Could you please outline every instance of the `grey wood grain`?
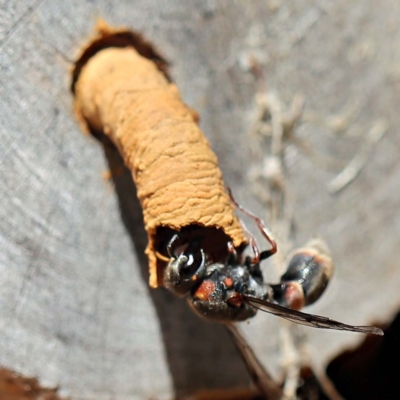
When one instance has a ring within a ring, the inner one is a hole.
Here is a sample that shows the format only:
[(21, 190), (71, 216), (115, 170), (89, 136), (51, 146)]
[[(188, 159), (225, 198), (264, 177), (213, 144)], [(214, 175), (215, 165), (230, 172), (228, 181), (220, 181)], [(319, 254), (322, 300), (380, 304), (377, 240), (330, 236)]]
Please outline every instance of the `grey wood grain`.
[[(60, 386), (61, 392), (75, 399), (122, 399), (171, 398), (174, 392), (182, 395), (203, 388), (245, 385), (248, 379), (244, 367), (221, 326), (204, 322), (192, 314), (183, 300), (172, 297), (163, 290), (150, 291), (147, 285), (147, 262), (143, 254), (146, 240), (131, 178), (127, 172), (113, 182), (106, 182), (101, 176), (118, 157), (113, 152), (105, 154), (101, 145), (94, 139), (83, 134), (73, 115), (69, 70), (80, 47), (90, 35), (99, 16), (117, 26), (127, 26), (142, 32), (172, 63), (171, 72), (186, 101), (200, 112), (202, 126), (218, 155), (226, 181), (242, 204), (265, 217), (266, 205), (256, 198), (248, 172), (254, 167), (247, 133), (254, 113), (257, 82), (242, 64), (250, 55), (262, 60), (268, 89), (278, 91), (287, 104), (300, 91), (306, 98), (306, 111), (314, 111), (324, 118), (345, 112), (352, 102), (360, 104), (359, 114), (352, 125), (360, 127), (361, 133), (333, 137), (324, 124), (303, 124), (298, 132), (318, 151), (346, 164), (358, 150), (364, 134), (379, 117), (388, 121), (390, 127), (359, 177), (337, 197), (327, 194), (326, 185), (336, 172), (316, 166), (308, 156), (298, 152), (288, 173), (296, 209), (296, 241), (299, 246), (316, 233), (328, 239), (338, 269), (329, 291), (311, 311), (351, 323), (364, 324), (388, 319), (398, 305), (400, 230), (399, 146), (400, 60), (399, 4), (395, 1), (248, 1), (112, 1), (69, 2), (42, 0), (2, 2), (0, 18), (0, 137), (0, 203), (0, 365), (37, 378), (44, 384)], [(279, 368), (279, 321), (261, 314), (244, 327), (251, 342), (263, 361), (278, 374)], [(356, 335), (306, 330), (313, 361), (320, 369), (337, 351), (361, 339)]]

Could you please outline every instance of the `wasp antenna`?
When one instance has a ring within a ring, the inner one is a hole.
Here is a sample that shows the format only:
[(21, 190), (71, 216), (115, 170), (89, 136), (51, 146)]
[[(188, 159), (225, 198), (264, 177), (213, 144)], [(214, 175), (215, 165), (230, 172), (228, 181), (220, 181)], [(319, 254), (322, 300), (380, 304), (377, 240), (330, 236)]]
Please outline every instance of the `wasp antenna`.
[(171, 259), (163, 255), (157, 251), (156, 250), (155, 254), (157, 258), (163, 261), (167, 262), (171, 261), (169, 260)]

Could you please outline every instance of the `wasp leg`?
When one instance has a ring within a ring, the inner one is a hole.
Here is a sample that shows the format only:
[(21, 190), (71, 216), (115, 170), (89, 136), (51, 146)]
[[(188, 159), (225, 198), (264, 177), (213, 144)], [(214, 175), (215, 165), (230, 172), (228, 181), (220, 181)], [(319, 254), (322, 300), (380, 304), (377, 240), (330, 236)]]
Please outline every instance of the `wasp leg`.
[(260, 256), (260, 252), (258, 246), (257, 241), (255, 237), (250, 231), (247, 227), (243, 220), (239, 219), (240, 222), (242, 227), (249, 239), (252, 250), (254, 255), (253, 258), (246, 257), (246, 263), (247, 265), (249, 261), (252, 265), (259, 263), (261, 259)]
[(234, 246), (232, 241), (228, 241), (227, 244), (228, 257), (227, 258), (227, 264), (236, 264), (238, 259), (238, 255), (236, 250)]
[[(258, 262), (267, 258), (271, 256), (277, 252), (277, 245), (271, 234), (267, 228), (263, 220), (258, 217), (254, 214), (246, 209), (235, 200), (229, 187), (228, 191), (231, 200), (239, 210), (254, 220), (261, 233), (264, 237), (271, 245), (271, 249), (263, 251), (260, 254), (256, 243), (255, 246), (257, 249), (257, 253), (255, 252), (254, 262), (258, 263)], [(253, 235), (249, 234), (251, 242), (252, 244), (252, 239), (256, 240)], [(248, 232), (247, 228), (244, 229)], [(253, 243), (252, 246), (254, 251)]]
[(270, 374), (261, 363), (249, 345), (237, 326), (230, 323), (225, 325), (234, 343), (247, 367), (253, 382), (260, 392), (262, 398), (267, 398), (273, 400), (277, 400), (282, 399), (282, 390), (279, 385), (275, 382)]

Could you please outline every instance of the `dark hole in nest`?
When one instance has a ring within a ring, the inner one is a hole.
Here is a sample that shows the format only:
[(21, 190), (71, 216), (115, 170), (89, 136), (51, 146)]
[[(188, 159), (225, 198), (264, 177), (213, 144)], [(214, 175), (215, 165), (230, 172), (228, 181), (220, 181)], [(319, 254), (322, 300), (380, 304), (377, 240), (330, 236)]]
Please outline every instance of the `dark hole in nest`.
[(75, 95), (75, 86), (82, 69), (89, 59), (102, 50), (111, 47), (123, 48), (126, 47), (132, 47), (141, 55), (153, 61), (157, 66), (161, 72), (163, 72), (169, 81), (171, 80), (168, 74), (168, 69), (169, 63), (160, 54), (155, 48), (155, 47), (143, 38), (141, 34), (127, 29), (114, 30), (102, 24), (98, 28), (98, 36), (85, 48), (75, 64), (72, 74), (71, 90)]

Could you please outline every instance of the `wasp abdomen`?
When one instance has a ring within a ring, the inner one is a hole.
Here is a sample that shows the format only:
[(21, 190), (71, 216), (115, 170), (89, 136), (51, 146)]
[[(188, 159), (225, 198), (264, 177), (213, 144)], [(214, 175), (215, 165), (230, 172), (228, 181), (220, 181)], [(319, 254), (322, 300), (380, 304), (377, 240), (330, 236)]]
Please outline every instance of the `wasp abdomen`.
[(303, 248), (297, 249), (291, 254), (286, 272), (281, 277), (281, 281), (279, 285), (273, 285), (274, 295), (274, 300), (283, 305), (298, 310), (305, 306), (312, 304), (320, 298), (327, 286), (333, 273), (334, 267), (333, 262), (326, 244), (320, 239), (313, 239)]

